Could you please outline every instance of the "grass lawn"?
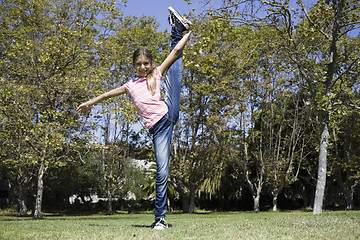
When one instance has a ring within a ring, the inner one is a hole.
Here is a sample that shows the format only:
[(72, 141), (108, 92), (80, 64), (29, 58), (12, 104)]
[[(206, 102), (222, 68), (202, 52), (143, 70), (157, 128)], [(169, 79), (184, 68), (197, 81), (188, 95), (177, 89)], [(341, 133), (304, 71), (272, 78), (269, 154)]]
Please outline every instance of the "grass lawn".
[(36, 220), (30, 217), (23, 218), (0, 214), (0, 239), (100, 239), (221, 239), (225, 240), (230, 239), (339, 239), (360, 239), (360, 211), (334, 211), (324, 212), (320, 215), (314, 215), (310, 212), (292, 211), (294, 212), (262, 212), (258, 213), (250, 212), (212, 213), (184, 214), (167, 214), (167, 221), (169, 228), (163, 231), (152, 230), (150, 226), (153, 220), (152, 214), (116, 214), (111, 216), (101, 215), (77, 216), (46, 216), (41, 219)]

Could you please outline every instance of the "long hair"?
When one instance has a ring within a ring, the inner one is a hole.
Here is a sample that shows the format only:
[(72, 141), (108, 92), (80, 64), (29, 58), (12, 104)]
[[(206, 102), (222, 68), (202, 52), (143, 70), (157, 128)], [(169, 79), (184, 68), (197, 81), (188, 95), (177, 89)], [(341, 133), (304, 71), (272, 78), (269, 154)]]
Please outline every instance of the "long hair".
[[(136, 59), (140, 56), (144, 56), (148, 58), (153, 64), (153, 56), (151, 52), (146, 48), (144, 47), (142, 47), (138, 49), (133, 53), (133, 65), (135, 65), (135, 63)], [(154, 69), (156, 68), (152, 68), (150, 72), (148, 73), (146, 77), (148, 86), (149, 89), (152, 94), (155, 94), (155, 73)]]

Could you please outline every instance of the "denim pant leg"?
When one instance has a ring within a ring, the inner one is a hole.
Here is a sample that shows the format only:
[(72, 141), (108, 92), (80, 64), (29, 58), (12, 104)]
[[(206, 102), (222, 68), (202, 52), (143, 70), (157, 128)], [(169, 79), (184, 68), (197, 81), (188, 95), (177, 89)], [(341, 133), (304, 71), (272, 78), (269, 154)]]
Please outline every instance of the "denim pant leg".
[(169, 163), (171, 142), (174, 125), (168, 118), (168, 114), (160, 120), (150, 131), (152, 133), (157, 167), (156, 178), (156, 187), (155, 210), (155, 219), (160, 218), (165, 218), (165, 214), (167, 210), (167, 185), (169, 173)]
[[(167, 210), (167, 185), (169, 173), (169, 165), (171, 141), (174, 126), (179, 116), (182, 69), (182, 55), (174, 61), (174, 62), (167, 71), (167, 78), (165, 82), (167, 95), (165, 101), (168, 107), (169, 111), (155, 126), (150, 129), (151, 135), (152, 133), (157, 167), (156, 184), (155, 215), (155, 219), (161, 218), (165, 218), (165, 214)], [(171, 51), (181, 39), (183, 35), (181, 32), (174, 28), (172, 30), (172, 35)]]
[[(169, 111), (169, 120), (176, 123), (179, 117), (180, 103), (181, 82), (182, 76), (182, 53), (173, 63), (169, 68), (166, 75), (166, 79), (165, 84), (166, 94), (165, 101), (168, 107)], [(183, 37), (183, 33), (173, 27), (171, 35), (172, 39), (170, 50), (172, 50), (176, 45)]]

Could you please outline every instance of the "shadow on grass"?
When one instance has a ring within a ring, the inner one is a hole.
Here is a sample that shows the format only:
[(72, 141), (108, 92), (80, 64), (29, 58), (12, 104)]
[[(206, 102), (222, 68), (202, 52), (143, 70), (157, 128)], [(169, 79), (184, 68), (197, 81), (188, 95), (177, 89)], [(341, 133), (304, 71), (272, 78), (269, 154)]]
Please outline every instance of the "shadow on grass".
[(5, 214), (1, 214), (0, 217), (0, 222), (4, 222), (4, 221), (8, 222), (25, 221), (42, 221), (51, 220), (64, 221), (75, 220), (79, 221), (96, 220), (107, 220), (118, 221), (118, 217), (117, 219), (116, 216), (121, 216), (122, 220), (123, 219), (131, 218), (131, 215), (127, 214), (115, 214), (111, 215), (103, 214), (71, 214), (47, 213), (43, 213), (40, 218), (35, 218), (30, 214), (29, 214), (25, 216), (19, 216), (18, 214), (14, 213), (7, 213)]

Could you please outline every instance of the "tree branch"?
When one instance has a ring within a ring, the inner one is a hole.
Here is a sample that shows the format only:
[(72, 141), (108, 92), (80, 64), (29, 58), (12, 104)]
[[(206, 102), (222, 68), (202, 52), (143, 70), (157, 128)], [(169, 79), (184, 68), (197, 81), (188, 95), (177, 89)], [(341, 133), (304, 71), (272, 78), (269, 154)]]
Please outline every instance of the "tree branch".
[(329, 40), (331, 39), (329, 35), (328, 35), (313, 22), (308, 13), (302, 1), (299, 1), (299, 4), (302, 8), (303, 12), (304, 12), (306, 17), (311, 24), (317, 29), (318, 29), (321, 34), (325, 36), (325, 38)]
[(333, 81), (330, 87), (332, 88), (337, 81), (344, 75), (349, 72), (353, 65), (354, 67), (355, 63), (360, 60), (360, 56), (358, 57), (352, 61), (352, 63), (348, 66), (346, 70), (339, 74), (339, 76), (334, 80), (336, 81)]

